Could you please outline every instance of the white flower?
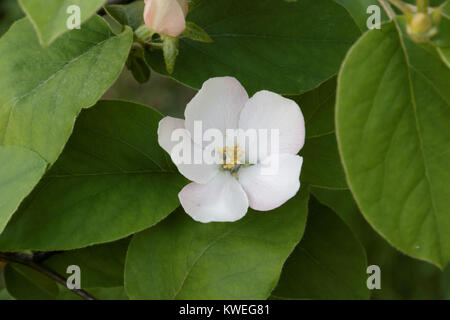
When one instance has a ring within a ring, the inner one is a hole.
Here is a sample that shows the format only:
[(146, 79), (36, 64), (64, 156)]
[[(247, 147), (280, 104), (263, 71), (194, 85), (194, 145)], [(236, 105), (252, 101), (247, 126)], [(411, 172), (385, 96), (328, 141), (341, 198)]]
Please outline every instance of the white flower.
[[(248, 207), (261, 211), (271, 210), (280, 206), (295, 195), (300, 187), (299, 178), (303, 159), (297, 155), (305, 141), (305, 128), (303, 115), (298, 105), (293, 101), (269, 91), (258, 91), (250, 100), (243, 86), (234, 78), (230, 77), (211, 78), (204, 83), (201, 89), (188, 104), (185, 111), (185, 120), (167, 117), (160, 121), (158, 131), (158, 140), (161, 147), (172, 155), (173, 147), (180, 143), (173, 140), (172, 133), (178, 129), (184, 129), (185, 139), (194, 139), (194, 143), (190, 143), (193, 153), (204, 150), (202, 143), (194, 133), (194, 122), (201, 121), (204, 130), (211, 129), (218, 129), (225, 135), (228, 129), (268, 129), (279, 130), (279, 144), (265, 152), (258, 149), (256, 163), (248, 165), (248, 157), (236, 142), (216, 147), (225, 163), (208, 165), (204, 162), (198, 164), (176, 163), (178, 170), (192, 182), (183, 188), (179, 195), (182, 207), (194, 220), (202, 222), (232, 222), (240, 219), (248, 212)], [(278, 169), (274, 174), (262, 174), (262, 168), (277, 161)], [(256, 144), (255, 140), (250, 140), (249, 144)]]

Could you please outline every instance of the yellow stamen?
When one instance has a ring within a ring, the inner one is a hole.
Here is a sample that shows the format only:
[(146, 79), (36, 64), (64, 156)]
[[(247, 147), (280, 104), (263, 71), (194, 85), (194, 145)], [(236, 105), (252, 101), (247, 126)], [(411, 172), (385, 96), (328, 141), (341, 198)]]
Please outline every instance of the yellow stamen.
[(218, 148), (218, 151), (222, 153), (223, 157), (222, 161), (224, 170), (225, 169), (232, 169), (236, 166), (244, 163), (243, 159), (243, 155), (246, 153), (243, 150), (239, 149), (237, 142), (233, 147), (230, 147)]

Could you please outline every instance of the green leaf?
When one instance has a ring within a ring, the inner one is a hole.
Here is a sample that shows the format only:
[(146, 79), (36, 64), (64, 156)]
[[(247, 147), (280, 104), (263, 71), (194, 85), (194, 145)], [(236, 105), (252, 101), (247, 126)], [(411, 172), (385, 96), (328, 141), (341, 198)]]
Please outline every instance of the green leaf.
[(13, 300), (13, 298), (8, 292), (5, 286), (4, 281), (4, 275), (3, 271), (4, 267), (4, 263), (2, 262), (0, 262), (0, 301), (5, 300)]
[(128, 29), (118, 36), (113, 35), (104, 21), (99, 17), (94, 17), (83, 25), (82, 29), (67, 33), (48, 48), (41, 47), (29, 21), (25, 19), (18, 21), (0, 40), (0, 95), (0, 153), (1, 163), (7, 163), (0, 170), (0, 185), (7, 187), (0, 189), (0, 232), (21, 201), (31, 190), (43, 175), (47, 163), (51, 164), (57, 159), (72, 131), (75, 119), (81, 109), (93, 105), (116, 79), (124, 65), (132, 40), (132, 32)]
[(10, 295), (16, 299), (25, 300), (54, 300), (58, 295), (60, 290), (57, 284), (41, 273), (22, 265), (9, 263), (4, 270), (5, 284)]
[(448, 1), (447, 4), (443, 11), (444, 14), (438, 27), (439, 32), (433, 39), (434, 43), (439, 46), (438, 51), (442, 59), (450, 69), (450, 4)]
[[(41, 263), (44, 267), (65, 278), (70, 277), (66, 272), (68, 267), (72, 265), (76, 265), (80, 267), (81, 282), (81, 288), (96, 298), (103, 299), (127, 299), (123, 287), (123, 278), (125, 258), (129, 240), (122, 240), (116, 242), (70, 251), (55, 254)], [(30, 267), (17, 264), (8, 264), (5, 270), (5, 280), (8, 291), (17, 299), (27, 300), (34, 299), (55, 299), (59, 300), (74, 299), (81, 299), (63, 285), (55, 282), (46, 276), (30, 268)]]
[(272, 297), (278, 299), (368, 299), (370, 293), (366, 285), (367, 273), (366, 275), (367, 263), (364, 248), (343, 221), (328, 208), (320, 204), (313, 197), (310, 201), (307, 227), (303, 238), (289, 258), (285, 265), (277, 287), (274, 291)]
[(109, 5), (105, 7), (106, 12), (119, 23), (124, 26), (130, 26), (134, 31), (139, 27), (144, 24), (144, 19), (143, 14), (145, 5), (144, 1), (136, 1), (126, 5)]
[(307, 138), (304, 146), (300, 153), (304, 159), (304, 163), (301, 174), (301, 182), (317, 187), (336, 189), (346, 189), (347, 185), (344, 172), (340, 161), (335, 134), (331, 133), (322, 136), (311, 138)]
[(15, 21), (23, 17), (24, 15), (17, 1), (18, 0), (2, 0), (0, 3), (0, 13), (1, 11), (0, 18), (1, 16), (0, 23), (0, 36), (2, 36), (10, 27), (13, 23)]
[(73, 265), (79, 266), (81, 271), (81, 284), (83, 288), (111, 288), (123, 286), (124, 282), (124, 270), (125, 258), (129, 243), (129, 239), (122, 239), (122, 240), (100, 245), (92, 246), (80, 249), (58, 253), (52, 256), (42, 264), (61, 275), (67, 276), (66, 271), (68, 266)]
[(383, 300), (421, 300), (428, 299), (439, 300), (444, 298), (440, 285), (442, 278), (442, 271), (437, 267), (426, 262), (408, 257), (389, 245), (384, 239), (372, 232), (371, 235), (372, 241), (368, 243), (367, 250), (369, 265), (375, 264), (379, 266), (381, 271), (381, 290), (372, 290), (372, 299)]
[[(120, 286), (121, 287), (110, 287), (106, 288), (102, 287), (94, 288), (87, 288), (88, 293), (97, 299), (102, 300), (130, 300), (126, 294), (124, 287)], [(70, 300), (81, 299), (77, 296), (76, 296), (71, 292), (65, 289), (60, 289), (60, 293), (57, 299), (60, 300)]]
[(32, 22), (42, 44), (46, 46), (48, 45), (64, 33), (69, 31), (67, 22), (73, 13), (71, 12), (67, 12), (70, 6), (75, 5), (79, 7), (80, 11), (80, 22), (82, 23), (90, 18), (101, 7), (105, 0), (18, 0), (25, 12)]
[(182, 35), (186, 37), (187, 38), (197, 41), (209, 43), (212, 43), (213, 41), (209, 35), (200, 27), (194, 23), (189, 21), (187, 22), (186, 23), (186, 28), (183, 32)]
[(145, 60), (144, 55), (144, 51), (143, 47), (139, 44), (135, 43), (133, 45), (127, 61), (126, 63), (127, 69), (131, 71), (135, 80), (142, 84), (147, 82), (150, 78), (151, 73), (150, 69)]
[(238, 222), (230, 223), (215, 223), (203, 224), (194, 221), (180, 209), (164, 221), (156, 226), (136, 235), (130, 244), (125, 267), (125, 288), (130, 297), (136, 299), (266, 299), (277, 282), (284, 262), (302, 236), (306, 221), (308, 193), (303, 187), (299, 194), (279, 208), (269, 212), (249, 212), (246, 217)]
[(441, 20), (438, 25), (438, 33), (432, 38), (432, 42), (436, 44), (438, 46), (444, 48), (450, 48), (450, 17), (443, 15), (441, 18)]
[(367, 25), (367, 21), (372, 14), (367, 13), (367, 8), (372, 5), (376, 5), (380, 8), (381, 18), (381, 22), (387, 21), (388, 18), (383, 9), (382, 9), (378, 0), (334, 0), (338, 3), (345, 7), (353, 18), (359, 27), (362, 32), (368, 31)]
[(151, 73), (149, 68), (147, 64), (144, 59), (138, 56), (134, 55), (129, 57), (127, 61), (127, 69), (130, 70), (135, 80), (141, 84), (143, 84), (149, 81)]
[(127, 102), (113, 101), (101, 101), (96, 106), (81, 113), (71, 137), (62, 155), (15, 214), (0, 238), (0, 250), (13, 251), (29, 249), (46, 251), (78, 248), (94, 244), (116, 240), (145, 229), (155, 224), (172, 212), (179, 204), (177, 194), (186, 183), (185, 179), (177, 173), (168, 156), (159, 146), (157, 140), (157, 129), (159, 121), (162, 117), (159, 113), (147, 107)]
[(0, 301), (7, 300), (14, 300), (14, 298), (8, 293), (6, 289), (0, 289)]
[(444, 273), (442, 283), (444, 290), (444, 297), (446, 300), (450, 300), (450, 264), (444, 271)]
[(30, 150), (18, 147), (0, 146), (0, 233), (2, 232), (13, 213), (15, 212), (22, 201), (32, 190), (44, 173), (47, 167), (47, 162), (43, 160), (40, 156)]
[[(0, 76), (0, 144), (23, 146), (35, 151), (50, 163), (54, 162), (60, 153), (71, 132), (75, 118), (82, 108), (92, 106), (117, 78), (125, 63), (132, 41), (132, 31), (128, 29), (118, 36), (113, 35), (108, 26), (100, 17), (96, 16), (84, 24), (82, 30), (74, 30), (62, 37), (48, 48), (41, 48), (28, 20), (24, 19), (16, 23), (0, 41), (0, 68), (2, 72)], [(24, 43), (27, 45), (17, 50), (17, 46)]]
[(350, 228), (357, 237), (365, 246), (368, 241), (367, 236), (371, 239), (374, 232), (362, 216), (355, 202), (351, 193), (348, 189), (344, 190), (336, 190), (312, 187), (311, 192), (318, 201), (324, 205), (332, 209)]
[(441, 273), (439, 269), (432, 265), (409, 257), (401, 253), (392, 247), (381, 237), (374, 231), (364, 219), (358, 209), (351, 194), (348, 190), (335, 190), (312, 188), (312, 194), (323, 204), (331, 208), (344, 220), (366, 249), (368, 264), (380, 266), (381, 272), (381, 290), (371, 290), (371, 299), (443, 299), (440, 289)]
[(450, 1), (447, 0), (445, 4), (443, 6), (443, 11), (442, 11), (445, 15), (450, 16)]
[(338, 189), (347, 188), (345, 177), (340, 161), (334, 130), (334, 111), (336, 84), (336, 80), (334, 77), (317, 88), (298, 97), (293, 97), (299, 105), (305, 117), (306, 129), (306, 138), (305, 145), (300, 153), (304, 158), (304, 162), (301, 175), (301, 181), (310, 185)]
[[(436, 7), (441, 5), (448, 0), (429, 0), (429, 6), (434, 7)], [(417, 3), (417, 0), (403, 0), (403, 2), (409, 3), (415, 7)]]
[[(378, 236), (363, 217), (357, 206), (352, 194), (349, 190), (336, 190), (321, 188), (317, 188), (311, 188), (311, 192), (318, 201), (331, 209), (346, 223), (361, 242), (366, 248), (369, 258), (371, 257), (372, 251), (370, 250), (375, 239), (380, 242), (386, 242)], [(379, 265), (379, 261), (369, 261)], [(385, 246), (391, 248), (387, 243)]]
[[(332, 0), (305, 0), (293, 2), (274, 0), (255, 1), (251, 0), (218, 0), (199, 2), (188, 14), (187, 19), (202, 27), (214, 41), (214, 43), (202, 43), (184, 38), (180, 39), (180, 55), (177, 60), (177, 67), (171, 77), (193, 88), (200, 88), (204, 81), (215, 76), (234, 76), (243, 84), (250, 94), (263, 89), (274, 91), (281, 94), (299, 94), (312, 89), (331, 77), (337, 72), (346, 52), (359, 35), (360, 31), (344, 8)], [(155, 71), (166, 74), (162, 54), (158, 51), (152, 51), (147, 60)]]
[(318, 87), (299, 96), (293, 96), (289, 97), (297, 102), (301, 109), (305, 119), (306, 131), (306, 138), (313, 138), (323, 136), (329, 134), (334, 133), (334, 111), (336, 87), (336, 77), (334, 77)]
[(179, 53), (178, 47), (179, 45), (179, 38), (172, 37), (168, 36), (164, 36), (163, 38), (163, 42), (162, 47), (166, 69), (169, 74), (172, 74), (174, 70), (177, 57)]
[(450, 69), (450, 48), (438, 48), (438, 51), (442, 59), (447, 65)]
[(371, 225), (396, 247), (409, 255), (431, 262), (441, 267), (445, 266), (450, 259), (450, 217), (447, 212), (450, 205), (450, 163), (447, 158), (450, 147), (450, 92), (447, 87), (450, 82), (450, 69), (445, 66), (432, 46), (415, 44), (403, 32), (401, 20), (383, 25), (382, 29), (368, 32), (353, 47), (346, 58), (339, 76), (336, 118), (339, 147), (350, 187), (361, 210)]

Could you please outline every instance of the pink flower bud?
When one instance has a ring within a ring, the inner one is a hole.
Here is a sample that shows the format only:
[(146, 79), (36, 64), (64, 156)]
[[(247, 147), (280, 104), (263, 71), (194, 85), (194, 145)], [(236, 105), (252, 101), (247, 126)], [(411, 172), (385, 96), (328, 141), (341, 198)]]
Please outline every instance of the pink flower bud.
[(144, 20), (146, 25), (157, 33), (162, 35), (166, 35), (176, 37), (182, 33), (186, 26), (185, 17), (188, 11), (188, 4), (187, 0), (145, 0)]

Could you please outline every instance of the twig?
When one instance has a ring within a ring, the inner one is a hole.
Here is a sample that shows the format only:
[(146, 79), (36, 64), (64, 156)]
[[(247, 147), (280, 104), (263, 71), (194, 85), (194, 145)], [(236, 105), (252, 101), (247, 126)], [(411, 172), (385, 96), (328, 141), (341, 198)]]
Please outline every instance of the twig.
[(35, 257), (26, 254), (16, 253), (0, 252), (0, 259), (8, 262), (12, 262), (24, 265), (29, 267), (45, 275), (51, 279), (59, 283), (82, 298), (86, 300), (97, 300), (85, 291), (81, 289), (71, 289), (67, 288), (67, 280), (52, 270), (38, 263), (36, 260), (41, 261), (49, 257), (52, 253), (46, 253), (45, 255), (42, 253)]
[(39, 251), (34, 253), (32, 257), (33, 261), (37, 262), (38, 263), (43, 262), (43, 261), (48, 259), (52, 256), (58, 253), (60, 253), (60, 251), (45, 252), (41, 252)]

